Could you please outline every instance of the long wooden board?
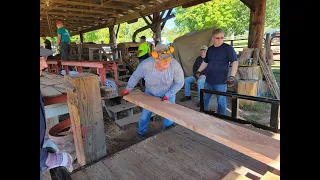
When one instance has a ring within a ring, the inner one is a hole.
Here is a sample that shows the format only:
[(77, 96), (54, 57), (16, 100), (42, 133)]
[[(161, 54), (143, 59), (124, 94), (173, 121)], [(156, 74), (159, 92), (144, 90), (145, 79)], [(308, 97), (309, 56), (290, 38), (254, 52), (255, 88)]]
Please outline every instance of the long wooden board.
[(124, 99), (141, 107), (149, 110), (159, 115), (169, 119), (183, 126), (209, 138), (249, 156), (274, 168), (280, 171), (280, 140), (275, 139), (259, 133), (228, 122), (223, 120), (188, 108), (180, 105), (171, 103), (167, 101), (161, 101), (160, 98), (155, 97), (139, 92), (132, 92), (128, 95), (124, 96)]

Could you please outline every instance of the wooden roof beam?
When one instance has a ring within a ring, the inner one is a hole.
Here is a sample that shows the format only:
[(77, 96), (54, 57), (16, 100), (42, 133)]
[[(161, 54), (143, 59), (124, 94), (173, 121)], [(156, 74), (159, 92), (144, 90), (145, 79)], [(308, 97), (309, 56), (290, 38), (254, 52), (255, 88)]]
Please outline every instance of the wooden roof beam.
[[(49, 16), (49, 20), (57, 20), (72, 21), (88, 21), (86, 22), (95, 21), (105, 21), (107, 20), (102, 20), (95, 18), (86, 18), (70, 17), (60, 17), (62, 16), (57, 17), (53, 16)], [(45, 16), (41, 16), (39, 17), (43, 19), (42, 20), (46, 21), (47, 19), (47, 17)]]
[[(109, 16), (97, 15), (83, 14), (75, 13), (77, 14), (72, 13), (68, 13), (56, 12), (50, 12), (49, 10), (48, 14), (51, 15), (60, 15), (70, 17), (68, 16), (84, 17), (88, 17), (99, 18), (108, 19), (112, 17), (114, 16)], [(46, 13), (44, 12), (40, 12), (40, 14), (46, 15)]]
[(105, 14), (112, 15), (116, 15), (116, 13), (115, 12), (95, 10), (84, 9), (76, 8), (58, 7), (60, 8), (57, 10), (68, 11), (74, 11), (81, 12), (92, 13)]
[[(157, 5), (141, 10), (142, 15), (143, 14), (148, 14), (148, 15), (152, 13), (157, 12), (171, 8), (177, 7), (189, 2), (194, 1), (192, 0), (171, 0)], [(118, 24), (132, 20), (140, 17), (140, 13), (137, 11), (135, 12), (130, 14), (122, 17), (117, 18), (116, 24)], [(84, 32), (87, 32), (103, 28), (105, 27), (101, 25), (102, 26), (91, 27), (93, 28), (84, 29), (83, 33)]]
[(88, 3), (82, 2), (69, 1), (63, 0), (59, 0), (54, 3), (61, 4), (66, 4), (82, 6), (93, 7), (109, 9), (115, 9), (127, 11), (131, 9), (132, 8), (129, 8), (122, 6), (111, 5), (101, 4)]
[(252, 0), (240, 0), (241, 2), (247, 6), (250, 10), (254, 10), (254, 8)]

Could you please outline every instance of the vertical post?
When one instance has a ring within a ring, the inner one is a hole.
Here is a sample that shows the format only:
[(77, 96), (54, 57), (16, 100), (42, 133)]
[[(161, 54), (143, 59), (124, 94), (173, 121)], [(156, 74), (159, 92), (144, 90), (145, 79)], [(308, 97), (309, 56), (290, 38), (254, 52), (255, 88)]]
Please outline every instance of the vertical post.
[(200, 89), (200, 112), (204, 112), (204, 89)]
[[(153, 37), (154, 39), (155, 45), (156, 47), (157, 43), (161, 43), (161, 27), (160, 23), (158, 23), (152, 28), (153, 33), (154, 33)], [(155, 22), (160, 20), (161, 18), (160, 14), (161, 13), (157, 12), (153, 14), (153, 23), (155, 23)]]
[(234, 118), (238, 118), (238, 114), (239, 102), (238, 98), (236, 94), (234, 94), (231, 96), (232, 100), (232, 111), (231, 116)]
[(117, 64), (114, 62), (113, 61), (112, 67), (114, 74), (114, 79), (116, 84), (119, 85), (119, 76)]
[(81, 74), (69, 75), (65, 76), (65, 81), (73, 86), (75, 90), (73, 92), (70, 88), (66, 88), (67, 92), (67, 96), (68, 106), (71, 122), (75, 145), (78, 163), (82, 166), (91, 162), (97, 160), (101, 158), (107, 154), (106, 147), (106, 142), (104, 130), (103, 113), (102, 114), (101, 100), (100, 89), (98, 79), (96, 75), (88, 73), (79, 73)]
[(83, 40), (83, 32), (81, 30), (79, 33), (80, 37), (80, 41), (82, 45), (84, 41)]
[(108, 26), (109, 30), (110, 40), (111, 48), (113, 55), (113, 59), (115, 62), (117, 58), (118, 58), (116, 50), (115, 51), (116, 45), (116, 40), (117, 42), (116, 36), (114, 30), (114, 26), (110, 26), (109, 28)]
[(266, 0), (252, 0), (252, 3), (253, 7), (250, 11), (250, 23), (249, 28), (248, 47), (251, 48), (262, 48), (264, 31), (265, 18), (266, 12)]
[(63, 65), (63, 67), (66, 73), (66, 75), (69, 74), (69, 69), (68, 65)]
[(270, 33), (267, 33), (266, 36), (264, 49), (265, 49), (267, 53), (270, 51), (271, 39), (270, 40), (271, 36), (270, 38)]
[(104, 85), (105, 87), (106, 81), (106, 72), (104, 68), (98, 68), (97, 70), (100, 77), (100, 81), (103, 87)]
[(80, 74), (81, 72), (82, 74), (83, 70), (82, 66), (77, 66), (77, 70)]
[(280, 108), (279, 104), (275, 103), (271, 103), (271, 108), (270, 123), (270, 127), (272, 127), (278, 129), (279, 121), (278, 122), (279, 118), (279, 108), (280, 110), (279, 106)]

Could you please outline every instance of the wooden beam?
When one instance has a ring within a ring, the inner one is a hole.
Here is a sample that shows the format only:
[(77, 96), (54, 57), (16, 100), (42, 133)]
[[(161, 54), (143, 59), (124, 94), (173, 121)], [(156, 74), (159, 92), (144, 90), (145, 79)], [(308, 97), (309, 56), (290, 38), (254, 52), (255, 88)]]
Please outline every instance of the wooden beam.
[(266, 0), (252, 0), (253, 2), (253, 10), (250, 11), (250, 22), (249, 27), (248, 46), (250, 48), (262, 48), (264, 31), (265, 18), (266, 12)]
[(78, 163), (82, 166), (91, 162), (99, 159), (107, 155), (106, 146), (106, 142), (104, 130), (104, 126), (103, 115), (102, 111), (100, 90), (99, 85), (98, 76), (88, 73), (81, 73), (74, 75), (65, 75), (65, 81), (66, 81), (75, 87), (75, 93), (68, 89), (67, 88), (68, 105), (75, 145)]
[(106, 11), (95, 10), (85, 9), (75, 8), (59, 7), (59, 10), (66, 11), (72, 11), (81, 12), (94, 13), (103, 14), (112, 15), (116, 15), (116, 13), (112, 12), (106, 10)]
[(239, 0), (244, 4), (251, 10), (253, 10), (254, 6), (253, 8), (253, 5), (252, 1), (254, 0)]
[[(48, 14), (52, 15), (56, 15), (69, 16), (67, 17), (71, 16), (82, 17), (86, 17), (101, 18), (106, 18), (106, 19), (110, 18), (110, 16), (106, 16), (101, 14), (99, 15), (84, 14), (76, 13), (70, 13), (54, 12), (50, 12), (49, 10)], [(40, 12), (40, 14), (45, 14), (44, 12)]]
[(60, 4), (64, 4), (77, 5), (82, 6), (93, 7), (109, 9), (115, 9), (127, 11), (131, 9), (132, 8), (128, 8), (123, 6), (110, 5), (100, 4), (89, 3), (81, 2), (70, 1), (62, 0), (58, 0), (60, 1), (56, 1), (55, 3)]
[(198, 4), (199, 4), (210, 1), (211, 0), (197, 0), (190, 2), (182, 5), (182, 8), (186, 8), (197, 5)]
[[(169, 9), (166, 15), (166, 17), (170, 16), (171, 12), (172, 12), (172, 8), (170, 9)], [(163, 29), (167, 21), (163, 21), (161, 25), (161, 31)]]
[[(139, 13), (141, 17), (142, 17), (147, 24), (148, 25), (152, 24), (146, 19), (145, 15), (142, 14), (140, 10)], [(152, 21), (151, 20), (151, 22), (152, 22)]]
[[(177, 7), (184, 4), (193, 1), (191, 0), (171, 0), (151, 7), (149, 7), (142, 10), (141, 9), (142, 14), (148, 14), (148, 15), (152, 13), (157, 12), (171, 8)], [(135, 12), (128, 15), (117, 18), (116, 24), (117, 24), (129, 21), (140, 17), (140, 13), (139, 12)], [(84, 30), (84, 32), (88, 32), (99, 29), (104, 28), (104, 26), (100, 25), (102, 26), (97, 26), (90, 28)]]
[[(61, 17), (49, 16), (49, 18), (51, 21), (54, 20), (70, 21), (82, 21), (91, 22), (89, 21), (94, 22), (101, 21), (103, 20), (92, 18), (86, 18), (70, 17)], [(47, 18), (44, 16), (39, 16), (43, 18), (42, 22), (45, 19)]]
[(244, 154), (268, 165), (276, 169), (280, 170), (280, 140), (273, 138), (226, 121), (191, 109), (180, 105), (171, 103), (167, 101), (162, 101), (158, 98), (153, 96), (147, 95), (141, 92), (133, 92), (123, 97), (123, 98), (128, 101), (148, 110), (173, 121), (180, 125), (192, 130), (224, 145), (240, 152)]

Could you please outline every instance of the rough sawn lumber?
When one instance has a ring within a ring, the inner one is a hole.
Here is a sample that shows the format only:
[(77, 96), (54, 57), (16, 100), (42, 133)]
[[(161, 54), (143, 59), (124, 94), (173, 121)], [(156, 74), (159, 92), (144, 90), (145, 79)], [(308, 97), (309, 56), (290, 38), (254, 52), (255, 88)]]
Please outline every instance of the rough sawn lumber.
[(242, 153), (268, 165), (280, 171), (280, 140), (276, 139), (228, 122), (212, 116), (199, 112), (193, 110), (183, 106), (165, 101), (161, 101), (160, 98), (155, 97), (139, 92), (132, 92), (124, 97), (124, 99), (139, 106), (171, 120), (183, 126), (196, 132)]

